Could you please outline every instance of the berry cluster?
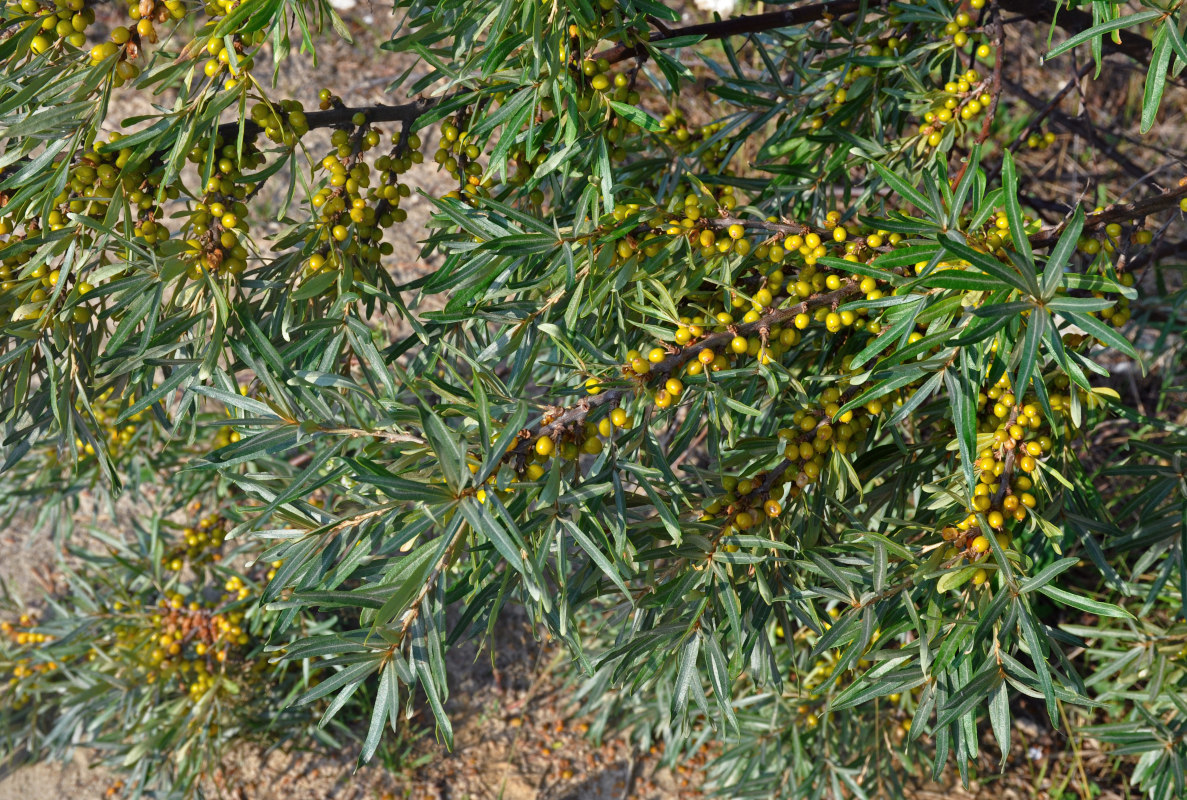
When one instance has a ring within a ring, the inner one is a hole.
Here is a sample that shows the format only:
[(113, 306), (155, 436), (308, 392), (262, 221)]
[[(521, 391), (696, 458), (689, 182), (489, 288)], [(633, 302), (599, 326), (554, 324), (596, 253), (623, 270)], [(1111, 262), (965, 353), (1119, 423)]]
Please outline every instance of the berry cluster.
[(125, 658), (147, 649), (147, 657), (143, 663), (145, 682), (151, 683), (175, 684), (178, 691), (195, 703), (219, 684), (218, 677), (226, 671), (225, 662), (236, 660), (251, 639), (242, 625), (245, 615), (241, 610), (218, 610), (225, 604), (244, 599), (250, 594), (239, 577), (234, 577), (227, 581), (227, 593), (219, 602), (196, 600), (187, 601), (179, 592), (162, 599), (150, 613), (133, 615), (127, 626), (117, 627), (113, 646), (127, 650)]
[(982, 80), (976, 69), (969, 69), (956, 80), (945, 82), (940, 90), (932, 93), (928, 108), (923, 115), (924, 122), (919, 129), (920, 139), (933, 148), (939, 147), (950, 132), (954, 136), (963, 131), (962, 123), (971, 122), (991, 106), (992, 99), (986, 90), (988, 81)]
[[(605, 58), (583, 60), (581, 64), (581, 72), (588, 80), (588, 86), (595, 92), (617, 102), (627, 103), (633, 105), (639, 102), (640, 94), (631, 87), (631, 76), (625, 72), (613, 73), (609, 62)], [(594, 95), (583, 93), (578, 107), (582, 112), (591, 109)]]
[(131, 27), (119, 26), (112, 29), (109, 40), (96, 45), (90, 51), (91, 66), (97, 66), (115, 57), (115, 71), (114, 84), (118, 87), (140, 75), (140, 67), (133, 63), (141, 54), (145, 43), (155, 43), (158, 37), (152, 20), (163, 22), (169, 19), (179, 19), (185, 15), (184, 4), (178, 0), (171, 0), (158, 6), (151, 2), (129, 2), (129, 16), (136, 24)]
[[(222, 557), (222, 549), (228, 527), (227, 519), (216, 513), (201, 517), (195, 525), (186, 526), (181, 529), (181, 539), (162, 556), (162, 565), (169, 571), (180, 572), (187, 563), (194, 568), (221, 561)], [(190, 508), (190, 513), (196, 514), (200, 509), (197, 503)]]
[(699, 126), (687, 122), (682, 111), (678, 107), (663, 116), (659, 121), (660, 139), (675, 152), (686, 155), (695, 153), (697, 158), (704, 164), (706, 170), (715, 174), (723, 174), (724, 158), (728, 143), (725, 139), (713, 139), (725, 126), (723, 122)]
[(193, 146), (188, 155), (189, 160), (204, 171), (209, 169), (201, 201), (193, 204), (186, 233), (187, 254), (190, 264), (188, 275), (193, 281), (199, 279), (204, 271), (237, 275), (246, 270), (249, 252), (240, 239), (249, 233), (248, 208), (244, 201), (248, 194), (250, 185), (242, 180), (244, 173), (264, 163), (264, 156), (251, 140), (245, 141), (241, 150), (218, 133), (212, 141), (208, 139)]
[[(212, 19), (197, 35), (197, 41), (205, 41), (204, 50), (210, 57), (203, 66), (204, 74), (214, 82), (223, 75), (227, 75), (222, 84), (225, 90), (231, 91), (250, 78), (250, 73), (254, 65), (254, 59), (248, 52), (249, 48), (262, 44), (267, 39), (267, 28), (261, 28), (253, 32), (236, 32), (230, 36), (231, 44), (228, 48), (223, 36), (214, 35), (219, 21), (240, 6), (241, 0), (208, 0), (205, 4), (205, 11)], [(147, 2), (151, 5), (152, 0), (140, 0), (142, 4)]]
[(212, 449), (217, 450), (237, 442), (241, 440), (241, 435), (229, 426), (221, 426), (216, 433), (212, 443)]
[[(772, 309), (791, 308), (823, 292), (834, 292), (849, 284), (848, 274), (818, 267), (817, 263), (830, 249), (821, 235), (807, 228), (806, 234), (776, 234), (753, 249), (755, 275), (748, 285), (740, 284), (725, 295), (717, 291), (703, 298), (703, 305), (694, 306), (681, 318), (670, 343), (650, 348), (645, 355), (635, 349), (626, 354), (627, 374), (644, 375), (676, 348), (694, 344), (707, 335), (733, 331), (736, 325), (757, 322)], [(757, 358), (763, 365), (776, 361), (801, 342), (802, 332), (815, 322), (834, 335), (847, 328), (878, 334), (882, 326), (875, 320), (868, 320), (868, 308), (822, 304), (794, 315), (786, 325), (772, 324), (763, 335), (735, 335), (722, 353), (703, 347), (685, 369), (689, 375), (699, 375), (706, 369), (721, 371), (737, 365), (742, 357)], [(670, 223), (664, 234), (674, 237), (686, 236), (704, 259), (732, 253), (745, 256), (753, 252), (743, 224), (735, 222), (724, 227), (725, 236), (717, 237), (721, 226), (710, 223), (698, 226), (699, 207), (692, 205), (681, 224)], [(886, 232), (871, 233), (862, 240), (848, 241), (849, 231), (839, 223), (839, 212), (831, 212), (821, 229), (843, 251), (845, 260), (858, 261), (858, 253), (882, 246)], [(659, 232), (651, 231), (637, 245), (618, 243), (617, 258), (630, 258), (639, 246), (646, 256), (657, 250)], [(865, 277), (855, 286), (868, 302), (880, 299), (884, 294), (875, 278)]]
[[(123, 453), (132, 451), (141, 422), (145, 420), (145, 411), (137, 412), (129, 416), (122, 426), (118, 420), (124, 409), (135, 402), (135, 395), (122, 398), (114, 395), (112, 389), (108, 388), (91, 402), (90, 410), (98, 427), (98, 434), (104, 438), (108, 455), (114, 460), (118, 460)], [(75, 438), (75, 445), (79, 458), (92, 457), (97, 453), (93, 442)], [(78, 411), (85, 412), (80, 402), (76, 407)]]
[[(531, 454), (525, 463), (526, 477), (530, 480), (537, 480), (545, 474), (544, 465), (555, 455), (564, 460), (574, 460), (582, 454), (599, 455), (604, 447), (601, 437), (609, 440), (618, 429), (631, 429), (634, 425), (633, 419), (622, 407), (610, 409), (606, 415), (595, 421), (586, 421), (579, 431), (565, 433), (555, 438), (551, 436), (539, 436), (534, 441)], [(602, 390), (600, 384), (594, 381), (586, 385), (591, 394), (597, 394)], [(552, 421), (546, 416), (544, 425)]]
[(468, 197), (489, 197), (494, 181), (492, 177), (482, 178), (483, 168), (477, 160), (482, 154), (481, 148), (469, 140), (469, 132), (465, 130), (464, 116), (456, 115), (452, 119), (443, 121), (440, 130), (441, 134), (439, 146), (433, 160), (461, 184), (459, 189), (448, 193), (443, 196), (454, 199), (462, 199)]
[[(0, 264), (0, 288), (3, 292), (0, 308), (0, 312), (14, 321), (39, 319), (45, 306), (61, 276), (60, 270), (52, 270), (40, 263), (31, 269), (25, 268), (35, 252), (35, 241), (40, 229), (34, 224), (27, 225), (24, 235), (13, 233), (11, 222), (0, 219), (0, 234), (5, 235), (4, 257)], [(76, 321), (85, 322), (91, 318), (86, 309), (76, 309)]]
[[(833, 453), (852, 456), (886, 403), (881, 399), (871, 401), (864, 406), (842, 412), (843, 388), (831, 387), (822, 392), (815, 402), (796, 411), (791, 418), (795, 427), (780, 429), (777, 437), (785, 462), (775, 470), (742, 477), (727, 474), (721, 481), (724, 494), (703, 503), (700, 521), (725, 521), (719, 535), (731, 536), (744, 532), (760, 524), (766, 518), (775, 519), (784, 512), (780, 497), (794, 501), (819, 479)], [(725, 549), (730, 552), (737, 551), (737, 546), (727, 544)]]
[(37, 631), (37, 621), (29, 614), (21, 614), (16, 624), (0, 620), (0, 635), (7, 638), (21, 650), (25, 651), (23, 655), (12, 660), (10, 677), (8, 681), (9, 685), (17, 684), (20, 680), (40, 672), (51, 671), (58, 669), (58, 663), (51, 658), (35, 658), (32, 651), (39, 645), (54, 642), (54, 637), (49, 634)]
[(1025, 141), (1027, 148), (1034, 150), (1044, 150), (1049, 148), (1056, 140), (1056, 134), (1050, 130), (1043, 132), (1035, 132), (1028, 135)]
[[(1008, 216), (1006, 210), (1000, 209), (986, 222), (981, 234), (983, 244), (987, 250), (1000, 258), (1006, 257), (1005, 247), (1012, 237)], [(1035, 228), (1037, 224), (1029, 215), (1024, 215), (1023, 222), (1028, 232)]]
[[(974, 32), (971, 38), (968, 31), (973, 24), (972, 16), (966, 12), (960, 11), (943, 28), (944, 35), (951, 37), (953, 45), (958, 49), (964, 49), (978, 34)], [(987, 59), (992, 54), (992, 50), (988, 44), (982, 43), (976, 47), (976, 56), (982, 59)], [(970, 5), (973, 10), (979, 10), (984, 8), (986, 0), (970, 0)]]
[[(150, 245), (167, 240), (171, 234), (164, 224), (155, 220), (160, 211), (157, 198), (173, 199), (179, 196), (179, 190), (173, 186), (162, 192), (159, 183), (163, 171), (144, 162), (130, 163), (131, 149), (117, 146), (123, 135), (113, 132), (106, 142), (97, 142), (80, 153), (67, 167), (67, 181), (43, 219), (26, 219), (23, 233), (17, 233), (18, 219), (0, 217), (0, 236), (4, 242), (4, 257), (0, 265), (0, 286), (8, 307), (2, 309), (15, 319), (39, 319), (45, 311), (47, 301), (57, 292), (58, 301), (70, 309), (69, 318), (76, 323), (86, 323), (92, 319), (92, 310), (78, 301), (95, 287), (60, 267), (55, 270), (42, 262), (27, 272), (21, 269), (34, 255), (42, 233), (62, 231), (70, 224), (67, 214), (84, 215), (100, 223), (108, 215), (110, 202), (117, 197), (126, 201), (133, 214), (134, 234)], [(93, 232), (83, 227), (78, 234), (80, 243), (89, 247), (93, 242)], [(58, 291), (59, 282), (68, 277), (72, 280), (67, 291)]]
[[(991, 548), (988, 536), (993, 535), (1004, 552), (1013, 548), (1013, 538), (1009, 531), (1011, 522), (1023, 522), (1038, 504), (1034, 489), (1040, 460), (1051, 452), (1053, 444), (1050, 420), (1045, 419), (1039, 403), (1032, 395), (1019, 400), (1013, 392), (1008, 377), (1003, 375), (996, 383), (978, 394), (978, 456), (975, 464), (978, 474), (968, 515), (954, 525), (945, 526), (940, 533), (947, 544), (941, 555), (947, 562), (958, 563), (964, 559), (974, 562), (980, 561)], [(1063, 414), (1071, 408), (1071, 398), (1053, 391), (1048, 397), (1052, 412)], [(988, 561), (970, 575), (973, 585), (980, 586), (986, 582), (995, 567)], [(982, 517), (990, 530), (982, 530)]]
[[(310, 277), (324, 271), (338, 273), (349, 260), (373, 269), (383, 255), (393, 253), (392, 244), (382, 241), (384, 229), (407, 219), (407, 212), (399, 207), (402, 198), (410, 196), (411, 188), (399, 178), (422, 159), (420, 137), (415, 134), (392, 136), (390, 152), (375, 159), (374, 168), (363, 158), (363, 154), (379, 146), (382, 141), (381, 133), (369, 124), (364, 114), (358, 112), (352, 120), (353, 130), (339, 129), (330, 138), (336, 151), (325, 156), (318, 167), (326, 173), (326, 182), (310, 200), (317, 213), (317, 226), (309, 241), (318, 249), (305, 261)], [(362, 277), (362, 273), (355, 271), (353, 277)]]
[(300, 101), (287, 99), (275, 104), (265, 101), (254, 104), (251, 109), (250, 114), (252, 121), (262, 128), (266, 137), (270, 140), (289, 148), (294, 148), (302, 137), (310, 130), (303, 106)]
[[(514, 165), (514, 170), (508, 178), (508, 183), (517, 187), (526, 185), (534, 176), (535, 170), (548, 159), (548, 151), (543, 148), (536, 151), (534, 155), (528, 156), (526, 144), (518, 143), (511, 147), (509, 158)], [(535, 187), (528, 192), (528, 203), (538, 209), (542, 206), (545, 196), (542, 189)]]
[(95, 12), (85, 4), (85, 0), (55, 0), (52, 7), (46, 7), (36, 0), (9, 0), (9, 5), (14, 15), (25, 14), (31, 15), (33, 19), (27, 26), (37, 26), (41, 31), (31, 39), (30, 50), (35, 55), (40, 55), (48, 51), (58, 40), (73, 48), (83, 48), (86, 43), (86, 31), (95, 20)]

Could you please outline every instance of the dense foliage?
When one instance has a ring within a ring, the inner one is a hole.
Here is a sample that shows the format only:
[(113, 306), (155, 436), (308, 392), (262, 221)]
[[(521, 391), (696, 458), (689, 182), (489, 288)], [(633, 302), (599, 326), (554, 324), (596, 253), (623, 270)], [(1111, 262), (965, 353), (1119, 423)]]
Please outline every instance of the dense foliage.
[(291, 642), (295, 636), (334, 630), (336, 620), (318, 620), (307, 614), (284, 624), (279, 639), (271, 634), (283, 613), (262, 608), (254, 601), (262, 584), (273, 576), (280, 562), (242, 567), (244, 548), (232, 549), (224, 539), (229, 523), (217, 513), (205, 514), (196, 503), (184, 510), (194, 518), (185, 528), (155, 517), (126, 541), (100, 535), (94, 549), (75, 548), (62, 585), (40, 613), (24, 613), (0, 624), (0, 661), (12, 675), (5, 713), (6, 737), (37, 736), (27, 743), (61, 752), (77, 745), (80, 732), (110, 768), (127, 771), (136, 788), (164, 788), (182, 795), (196, 786), (234, 743), (258, 742), (272, 745), (305, 728), (323, 745), (337, 747), (356, 736), (343, 720), (369, 712), (370, 696), (353, 698), (349, 710), (323, 730), (314, 726), (329, 704), (298, 708), (291, 701), (327, 677), (319, 662), (271, 659), (266, 645)]
[[(1187, 197), (1181, 142), (1142, 143), (1182, 99), (1182, 6), (1093, 2), (1074, 9), (1006, 0), (802, 4), (698, 24), (651, 0), (400, 0), (386, 51), (407, 67), (389, 88), (394, 104), (362, 105), (321, 88), (316, 109), (268, 87), (285, 59), (310, 58), (322, 36), (350, 34), (329, 4), (296, 0), (138, 0), (116, 10), (83, 0), (10, 0), (0, 11), (0, 387), (4, 400), (2, 504), (69, 540), (68, 581), (32, 612), (16, 597), (0, 651), (0, 736), (38, 756), (90, 745), (155, 792), (191, 792), (228, 745), (248, 736), (330, 741), (357, 734), (366, 761), (404, 712), (424, 704), (448, 744), (446, 649), (487, 635), (513, 602), (571, 652), (586, 712), (645, 739), (663, 738), (668, 759), (716, 739), (709, 787), (738, 798), (896, 795), (910, 778), (953, 768), (967, 782), (991, 736), (1006, 757), (1020, 697), (1072, 737), (1093, 736), (1135, 763), (1134, 782), (1153, 798), (1184, 795), (1184, 515), (1180, 264)], [(1091, 74), (1134, 94), (1115, 130), (1058, 107)], [(421, 196), (432, 207), (416, 275), (395, 274), (393, 234)], [(78, 508), (132, 497), (133, 529), (99, 534), (71, 528)], [(1072, 171), (1044, 177), (1040, 154)], [(447, 192), (422, 191), (433, 174), (449, 180)]]

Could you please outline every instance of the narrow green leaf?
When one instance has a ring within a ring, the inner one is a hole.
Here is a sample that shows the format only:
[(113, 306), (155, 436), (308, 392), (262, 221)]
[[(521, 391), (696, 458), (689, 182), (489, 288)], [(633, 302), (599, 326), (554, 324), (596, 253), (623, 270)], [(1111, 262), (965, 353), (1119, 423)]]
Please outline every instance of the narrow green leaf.
[(1130, 342), (1122, 336), (1117, 330), (1102, 322), (1096, 318), (1085, 313), (1063, 312), (1062, 316), (1077, 325), (1109, 346), (1135, 359), (1140, 358)]
[(1074, 254), (1084, 225), (1085, 217), (1082, 206), (1077, 205), (1074, 214), (1051, 252), (1044, 269), (1042, 287), (1042, 300), (1049, 301), (1054, 297), (1056, 289), (1060, 286), (1065, 268)]
[(1145, 82), (1141, 116), (1140, 133), (1147, 134), (1154, 125), (1165, 88), (1172, 52), (1167, 29), (1177, 23), (1172, 20), (1163, 24), (1158, 30), (1154, 38), (1154, 46)]
[(394, 682), (395, 676), (393, 664), (389, 662), (384, 668), (380, 674), (375, 698), (373, 702), (369, 727), (361, 748), (358, 760), (359, 765), (370, 761), (376, 750), (382, 736), (384, 725), (391, 712), (391, 706), (397, 699), (394, 693)]
[(921, 210), (934, 217), (939, 216), (939, 210), (921, 193), (913, 186), (897, 174), (877, 161), (871, 161), (870, 163), (888, 185), (901, 197), (907, 200)]
[(1002, 177), (1003, 181), (1003, 198), (1005, 203), (1012, 244), (1017, 252), (1027, 264), (1031, 266), (1030, 275), (1023, 275), (1032, 286), (1031, 292), (1037, 297), (1040, 293), (1033, 277), (1033, 253), (1026, 230), (1019, 201), (1019, 187), (1014, 160), (1010, 151), (1003, 151)]
[(1165, 12), (1158, 10), (1147, 10), (1101, 23), (1074, 35), (1051, 49), (1043, 56), (1044, 60), (1053, 58), (1083, 43), (1094, 39), (1098, 40), (1103, 34), (1140, 24), (1161, 17)]
[(423, 544), (397, 561), (398, 568), (389, 579), (390, 583), (380, 584), (391, 592), (375, 616), (374, 628), (383, 627), (404, 613), (413, 599), (422, 590), (426, 578), (436, 560), (435, 556), (441, 549), (440, 542), (434, 540)]
[(1126, 619), (1134, 619), (1133, 615), (1118, 606), (1089, 598), (1051, 585), (1045, 585), (1038, 588), (1041, 593), (1062, 604), (1071, 607), (1099, 616)]
[(608, 100), (608, 104), (618, 115), (648, 131), (659, 134), (663, 129), (658, 121), (641, 108), (612, 100)]
[(693, 682), (701, 680), (697, 666), (701, 637), (697, 635), (691, 635), (681, 648), (677, 662), (677, 668), (676, 681), (673, 687), (671, 706), (671, 719), (676, 720), (683, 720), (686, 716), (688, 701)]
[(633, 604), (633, 596), (628, 589), (618, 570), (610, 560), (591, 538), (581, 531), (579, 527), (571, 520), (562, 518), (561, 522), (581, 547), (602, 571), (622, 592), (624, 596)]
[(726, 660), (714, 633), (701, 631), (701, 635), (705, 638), (706, 660), (711, 684), (719, 707), (726, 721), (735, 731), (739, 730), (738, 721), (733, 708), (732, 682), (730, 677)]
[(1014, 386), (1019, 387), (1019, 391), (1025, 393), (1030, 385), (1031, 376), (1038, 368), (1038, 353), (1039, 347), (1049, 322), (1049, 316), (1046, 310), (1037, 308), (1031, 312), (1023, 339), (1019, 362)]
[(433, 410), (426, 408), (421, 408), (421, 418), (425, 433), (438, 458), (438, 463), (450, 487), (456, 492), (465, 487), (470, 475), (466, 464), (464, 452), (456, 436)]

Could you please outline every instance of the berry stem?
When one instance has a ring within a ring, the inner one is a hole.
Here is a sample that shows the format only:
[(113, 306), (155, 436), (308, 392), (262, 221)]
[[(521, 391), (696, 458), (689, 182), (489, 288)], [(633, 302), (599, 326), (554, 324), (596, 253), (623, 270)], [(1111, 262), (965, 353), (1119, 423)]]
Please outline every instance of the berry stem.
[[(1004, 31), (997, 2), (991, 2), (988, 9), (990, 16), (990, 24), (993, 31), (994, 55), (994, 63), (990, 93), (991, 101), (983, 117), (981, 130), (977, 138), (977, 144), (982, 145), (989, 139), (992, 123), (995, 117), (1002, 90), (1002, 56), (1004, 44)], [(963, 163), (953, 182), (954, 186), (961, 182), (970, 162), (967, 158)]]

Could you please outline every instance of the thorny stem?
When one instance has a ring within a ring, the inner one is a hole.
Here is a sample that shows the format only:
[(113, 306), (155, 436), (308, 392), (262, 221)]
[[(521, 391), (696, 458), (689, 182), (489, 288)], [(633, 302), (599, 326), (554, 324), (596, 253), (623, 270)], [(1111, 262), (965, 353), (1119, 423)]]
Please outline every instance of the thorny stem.
[[(1002, 91), (1002, 80), (1004, 31), (997, 2), (992, 2), (989, 7), (995, 59), (992, 76), (991, 93), (991, 102), (984, 115), (981, 130), (977, 138), (977, 145), (985, 144), (990, 135), (992, 122), (994, 120)], [(959, 184), (968, 168), (970, 161), (966, 159), (952, 183)]]
[[(1096, 127), (1090, 120), (1071, 116), (1056, 109), (1051, 109), (1047, 112), (1052, 122), (1070, 132), (1084, 137), (1121, 168), (1136, 179), (1144, 182), (1147, 178), (1146, 171), (1116, 149), (1099, 133)], [(1039, 110), (1043, 108), (1043, 102), (1019, 84), (1003, 79), (1003, 85), (1013, 94), (1019, 97), (1034, 109)]]

